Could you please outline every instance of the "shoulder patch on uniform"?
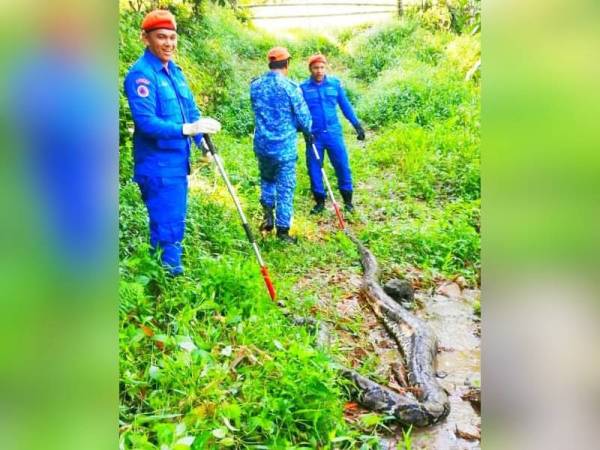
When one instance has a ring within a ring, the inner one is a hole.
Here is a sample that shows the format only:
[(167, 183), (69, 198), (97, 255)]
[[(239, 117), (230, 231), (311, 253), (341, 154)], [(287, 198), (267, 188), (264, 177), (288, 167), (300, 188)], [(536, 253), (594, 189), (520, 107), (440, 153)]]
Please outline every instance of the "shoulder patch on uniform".
[(144, 98), (149, 96), (149, 90), (147, 86), (143, 84), (140, 84), (137, 88), (136, 93), (137, 91), (138, 96)]
[(152, 83), (146, 78), (137, 78), (135, 81), (136, 84), (142, 84), (149, 85)]

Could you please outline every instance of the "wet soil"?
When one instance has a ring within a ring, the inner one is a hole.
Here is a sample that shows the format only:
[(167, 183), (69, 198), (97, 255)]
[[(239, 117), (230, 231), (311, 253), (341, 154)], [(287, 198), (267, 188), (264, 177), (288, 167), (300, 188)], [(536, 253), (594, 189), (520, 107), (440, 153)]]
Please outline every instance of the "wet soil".
[[(477, 397), (481, 386), (480, 369), (480, 326), (478, 317), (473, 313), (473, 304), (480, 294), (479, 290), (461, 289), (459, 295), (451, 297), (417, 290), (415, 294), (414, 312), (427, 321), (437, 335), (439, 347), (437, 370), (442, 387), (448, 391), (451, 404), (451, 412), (447, 419), (435, 426), (422, 429), (412, 429), (412, 450), (465, 450), (480, 449), (480, 430), (481, 422)], [(373, 378), (393, 389), (402, 390), (404, 386), (402, 379), (404, 370), (401, 363), (402, 359), (396, 344), (359, 295), (362, 273), (356, 270), (329, 272), (324, 271), (309, 281), (314, 289), (316, 280), (320, 286), (318, 306), (334, 324), (332, 340), (344, 356), (346, 365), (356, 369), (367, 366)], [(392, 434), (381, 437), (381, 448), (387, 450), (402, 448), (402, 428), (392, 426)], [(368, 412), (353, 405), (352, 409), (347, 411), (346, 418), (349, 422), (358, 422), (361, 415)], [(338, 296), (330, 290), (331, 286), (342, 288), (344, 293)], [(303, 289), (302, 281), (295, 287)]]
[(412, 433), (412, 449), (447, 450), (480, 449), (480, 435), (481, 419), (477, 404), (470, 401), (467, 394), (476, 392), (481, 388), (479, 322), (473, 311), (473, 303), (480, 295), (479, 290), (463, 290), (459, 297), (452, 298), (441, 295), (428, 296), (418, 295), (423, 308), (417, 314), (426, 319), (437, 335), (440, 350), (437, 357), (438, 374), (445, 377), (440, 380), (441, 385), (449, 392), (451, 411), (447, 419), (438, 425), (423, 429), (414, 429)]

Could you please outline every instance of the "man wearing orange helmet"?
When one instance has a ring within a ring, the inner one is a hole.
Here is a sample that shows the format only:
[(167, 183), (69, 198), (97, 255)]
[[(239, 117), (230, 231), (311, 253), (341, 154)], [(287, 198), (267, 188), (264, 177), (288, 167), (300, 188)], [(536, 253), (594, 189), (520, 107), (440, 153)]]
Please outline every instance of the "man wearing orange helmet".
[(326, 74), (327, 61), (324, 55), (317, 54), (310, 57), (308, 63), (311, 76), (300, 85), (305, 99), (312, 115), (312, 131), (320, 160), (316, 159), (311, 148), (312, 143), (307, 141), (306, 157), (308, 171), (311, 182), (311, 188), (316, 203), (310, 213), (317, 214), (324, 210), (326, 196), (321, 171), (321, 165), (324, 160), (324, 153), (326, 149), (336, 173), (339, 189), (345, 204), (345, 209), (350, 212), (354, 209), (352, 201), (353, 193), (353, 187), (348, 155), (343, 139), (342, 128), (337, 115), (337, 107), (339, 106), (347, 120), (352, 124), (356, 131), (358, 140), (365, 140), (365, 133), (353, 109), (339, 80)]
[(187, 176), (190, 172), (190, 159), (191, 138), (199, 147), (204, 133), (217, 133), (221, 127), (215, 119), (202, 118), (191, 91), (180, 67), (172, 61), (177, 45), (177, 29), (174, 15), (165, 10), (153, 10), (142, 21), (142, 38), (146, 46), (145, 52), (130, 69), (125, 79), (124, 85), (135, 127), (133, 138), (134, 162), (134, 179), (138, 184), (149, 214), (150, 242), (154, 250), (160, 249), (163, 264), (172, 275), (179, 275), (184, 271), (181, 261), (187, 204)]
[(261, 227), (262, 231), (271, 231), (276, 225), (278, 238), (287, 243), (296, 242), (289, 234), (293, 213), (293, 199), (296, 182), (297, 138), (298, 131), (302, 131), (305, 135), (310, 135), (311, 120), (309, 111), (297, 84), (287, 78), (290, 55), (287, 49), (282, 47), (273, 47), (267, 55), (270, 71), (251, 81), (250, 92), (252, 106), (255, 116), (254, 150), (259, 164), (261, 183), (261, 201), (264, 217)]

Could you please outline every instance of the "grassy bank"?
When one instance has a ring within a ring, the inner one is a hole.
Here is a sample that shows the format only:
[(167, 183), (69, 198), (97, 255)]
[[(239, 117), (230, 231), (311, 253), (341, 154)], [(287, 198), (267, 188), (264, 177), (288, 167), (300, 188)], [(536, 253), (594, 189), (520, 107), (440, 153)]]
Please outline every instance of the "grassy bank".
[[(121, 363), (121, 438), (123, 448), (149, 449), (222, 448), (377, 448), (373, 435), (382, 420), (369, 416), (355, 425), (344, 421), (344, 404), (348, 399), (345, 385), (328, 366), (333, 357), (348, 360), (342, 349), (335, 346), (328, 355), (315, 350), (312, 330), (291, 326), (268, 297), (232, 204), (213, 168), (194, 161), (185, 245), (186, 276), (167, 280), (156, 261), (148, 255), (146, 213), (131, 175), (131, 123), (125, 99), (121, 98), (120, 256), (121, 292), (120, 339)], [(479, 282), (479, 88), (477, 79), (465, 82), (465, 74), (479, 56), (479, 36), (461, 35), (418, 18), (407, 18), (399, 23), (342, 34), (337, 42), (298, 33), (298, 40), (282, 42), (239, 22), (230, 11), (215, 7), (199, 21), (182, 19), (178, 58), (204, 113), (221, 119), (225, 130), (214, 138), (255, 230), (260, 220), (258, 171), (251, 147), (252, 118), (248, 94), (249, 81), (266, 70), (265, 53), (275, 44), (288, 46), (294, 58), (290, 77), (299, 81), (307, 76), (304, 60), (315, 51), (324, 51), (331, 59), (332, 72), (342, 79), (369, 133), (366, 145), (359, 145), (349, 127), (346, 135), (356, 186), (357, 212), (352, 219), (354, 229), (379, 258), (385, 272), (416, 276), (425, 288), (438, 278), (462, 275), (473, 286)], [(360, 274), (360, 266), (352, 244), (334, 229), (331, 214), (317, 222), (307, 214), (312, 204), (303, 151), (300, 147), (293, 231), (301, 237), (297, 247), (284, 247), (271, 236), (260, 241), (281, 299), (296, 313), (335, 320), (335, 311), (322, 305), (322, 298), (338, 299), (348, 287), (321, 281), (339, 272)], [(141, 16), (125, 11), (121, 16), (121, 76), (142, 51), (138, 28)], [(360, 370), (369, 375), (372, 365), (367, 360)]]

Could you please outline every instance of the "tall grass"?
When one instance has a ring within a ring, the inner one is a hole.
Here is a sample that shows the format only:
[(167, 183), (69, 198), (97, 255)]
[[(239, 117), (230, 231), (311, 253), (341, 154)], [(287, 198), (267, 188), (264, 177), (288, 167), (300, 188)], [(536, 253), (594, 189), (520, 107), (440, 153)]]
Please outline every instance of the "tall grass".
[[(374, 433), (387, 419), (372, 415), (354, 425), (344, 422), (345, 385), (329, 367), (333, 357), (345, 359), (344, 352), (335, 346), (328, 354), (315, 350), (313, 330), (292, 326), (268, 298), (230, 200), (211, 167), (193, 163), (198, 186), (191, 187), (184, 254), (185, 277), (168, 279), (148, 249), (147, 215), (136, 185), (131, 182), (131, 120), (125, 99), (121, 94), (120, 291), (121, 408), (120, 421), (122, 447), (134, 449), (185, 448), (379, 448)], [(479, 269), (479, 81), (464, 82), (464, 74), (479, 56), (478, 36), (458, 36), (449, 31), (424, 27), (419, 17), (381, 27), (366, 27), (345, 32), (338, 43), (324, 37), (298, 32), (295, 40), (282, 40), (239, 22), (232, 11), (214, 6), (198, 19), (181, 10), (181, 34), (177, 61), (183, 68), (204, 114), (220, 118), (225, 130), (214, 138), (254, 228), (260, 219), (258, 173), (251, 142), (253, 122), (248, 94), (249, 80), (267, 70), (265, 54), (272, 45), (287, 45), (293, 54), (291, 78), (299, 81), (308, 75), (305, 58), (316, 51), (327, 54), (334, 74), (340, 77), (370, 134), (365, 148), (359, 146), (349, 126), (344, 124), (355, 182), (359, 214), (352, 219), (352, 225), (378, 257), (385, 270), (417, 268), (426, 278), (463, 274), (468, 281), (477, 285)], [(360, 273), (356, 250), (344, 236), (323, 229), (307, 214), (312, 204), (301, 144), (293, 230), (303, 237), (298, 247), (285, 247), (271, 237), (259, 241), (273, 274), (280, 297), (292, 312), (335, 320), (321, 304), (324, 298), (338, 299), (348, 287), (329, 283), (305, 283), (323, 273)], [(141, 15), (121, 13), (120, 76), (142, 52), (138, 28)], [(374, 360), (365, 359), (360, 370), (368, 375), (374, 370)], [(359, 319), (344, 326), (358, 330)]]

